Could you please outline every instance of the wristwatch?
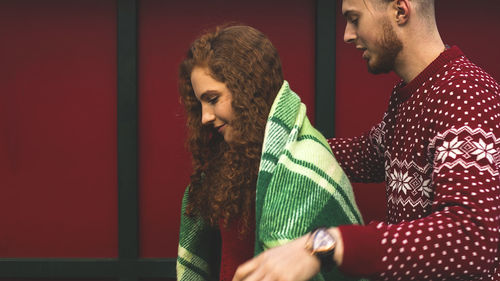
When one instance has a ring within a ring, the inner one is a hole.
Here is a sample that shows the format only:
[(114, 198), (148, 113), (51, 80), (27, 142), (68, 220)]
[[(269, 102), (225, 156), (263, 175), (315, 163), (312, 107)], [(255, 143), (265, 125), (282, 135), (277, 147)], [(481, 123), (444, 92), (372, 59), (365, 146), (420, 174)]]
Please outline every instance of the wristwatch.
[(310, 253), (311, 255), (315, 255), (320, 261), (322, 270), (328, 271), (332, 270), (335, 265), (333, 257), (334, 256), (335, 248), (337, 243), (335, 239), (328, 231), (326, 227), (321, 227), (312, 231), (309, 236), (306, 243), (306, 248)]

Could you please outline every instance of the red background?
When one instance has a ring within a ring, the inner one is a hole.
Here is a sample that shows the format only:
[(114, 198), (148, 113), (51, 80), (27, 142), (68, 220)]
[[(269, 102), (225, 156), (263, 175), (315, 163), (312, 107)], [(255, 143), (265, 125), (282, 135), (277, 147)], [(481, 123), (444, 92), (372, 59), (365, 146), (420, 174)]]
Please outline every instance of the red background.
[(116, 112), (116, 6), (114, 1), (89, 0), (77, 2), (78, 6), (72, 1), (0, 1), (0, 225), (0, 257), (117, 257), (117, 245)]
[[(81, 1), (47, 0), (0, 1), (0, 125), (0, 257), (117, 257), (116, 68), (116, 1), (89, 0)], [(139, 145), (140, 255), (144, 257), (176, 257), (180, 200), (190, 174), (189, 156), (183, 145), (185, 132), (182, 108), (179, 103), (176, 84), (177, 67), (189, 45), (204, 30), (229, 21), (235, 21), (254, 26), (268, 35), (280, 52), (286, 78), (308, 107), (308, 115), (314, 121), (314, 79), (315, 1), (291, 0), (255, 1), (183, 1), (141, 0), (139, 4), (138, 25)], [(367, 130), (381, 119), (393, 84), (398, 79), (393, 74), (376, 76), (368, 74), (360, 53), (342, 41), (345, 23), (338, 9), (337, 30), (337, 58), (335, 123), (337, 136), (356, 136)], [(437, 1), (438, 24), (444, 39), (450, 45), (456, 44), (475, 62), (500, 80), (499, 27), (500, 2), (455, 0), (452, 6), (450, 1)], [(357, 200), (366, 221), (385, 218), (385, 193), (382, 185), (364, 185), (354, 184)]]

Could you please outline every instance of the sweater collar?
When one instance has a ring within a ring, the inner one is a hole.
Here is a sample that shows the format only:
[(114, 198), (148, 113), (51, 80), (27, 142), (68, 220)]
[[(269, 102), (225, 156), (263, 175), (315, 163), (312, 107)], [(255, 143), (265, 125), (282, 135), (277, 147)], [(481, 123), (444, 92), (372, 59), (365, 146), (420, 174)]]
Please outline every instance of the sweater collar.
[(395, 91), (395, 97), (398, 103), (404, 102), (406, 100), (424, 83), (438, 71), (444, 67), (448, 63), (458, 57), (464, 56), (463, 52), (456, 46), (452, 46), (444, 51), (416, 77), (411, 81), (407, 84), (401, 82), (396, 86)]

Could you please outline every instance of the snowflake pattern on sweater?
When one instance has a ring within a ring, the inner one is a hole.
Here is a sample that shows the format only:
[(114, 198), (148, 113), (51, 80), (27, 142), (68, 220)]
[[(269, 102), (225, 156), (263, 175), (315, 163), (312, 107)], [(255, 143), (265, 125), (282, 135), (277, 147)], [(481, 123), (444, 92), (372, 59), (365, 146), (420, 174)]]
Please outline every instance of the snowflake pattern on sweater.
[(395, 86), (383, 121), (366, 134), (356, 138), (336, 138), (328, 140), (337, 159), (351, 180), (357, 182), (386, 182), (386, 189), (388, 212), (386, 222), (374, 222), (366, 226), (340, 226), (344, 244), (344, 257), (341, 269), (348, 273), (384, 280), (500, 280), (499, 252), (500, 196), (500, 87), (492, 77), (468, 60), (456, 46), (444, 52), (408, 85), (401, 83)]

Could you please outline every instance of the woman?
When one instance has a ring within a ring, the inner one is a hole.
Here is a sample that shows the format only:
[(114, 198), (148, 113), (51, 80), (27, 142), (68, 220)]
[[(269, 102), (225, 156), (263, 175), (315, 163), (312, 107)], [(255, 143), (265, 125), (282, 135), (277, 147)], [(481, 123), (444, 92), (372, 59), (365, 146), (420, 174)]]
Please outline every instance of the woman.
[[(180, 67), (180, 94), (187, 113), (187, 125), (189, 129), (188, 145), (192, 155), (193, 171), (190, 184), (183, 199), (177, 272), (178, 280), (231, 280), (238, 265), (268, 248), (283, 244), (320, 226), (356, 223), (362, 223), (349, 182), (336, 162), (324, 137), (312, 127), (307, 118), (305, 107), (283, 78), (281, 64), (277, 51), (265, 35), (250, 26), (229, 26), (203, 35), (193, 43)], [(322, 273), (318, 278), (345, 280), (337, 270), (327, 273)]]

